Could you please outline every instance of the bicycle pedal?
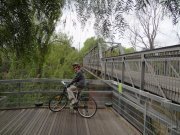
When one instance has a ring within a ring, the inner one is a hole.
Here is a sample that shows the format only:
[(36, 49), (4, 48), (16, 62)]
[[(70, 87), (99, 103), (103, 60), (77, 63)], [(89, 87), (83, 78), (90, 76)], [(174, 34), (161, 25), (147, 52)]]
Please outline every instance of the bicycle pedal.
[(71, 111), (72, 110), (75, 108), (72, 106), (69, 107)]
[(74, 106), (73, 109), (76, 110), (79, 108), (76, 106)]

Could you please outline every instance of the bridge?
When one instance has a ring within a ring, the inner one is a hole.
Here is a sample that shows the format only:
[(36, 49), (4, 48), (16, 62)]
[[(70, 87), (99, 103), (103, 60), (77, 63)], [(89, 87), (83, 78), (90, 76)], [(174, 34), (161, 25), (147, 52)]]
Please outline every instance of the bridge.
[[(39, 79), (17, 80), (0, 80), (0, 109), (1, 107), (0, 116), (0, 134), (53, 134), (85, 134), (89, 135), (104, 134), (138, 134), (151, 135), (158, 134), (163, 135), (165, 134), (176, 135), (180, 134), (180, 45), (145, 51), (125, 54), (121, 46), (116, 43), (116, 47), (120, 47), (119, 54), (115, 56), (111, 54), (114, 48), (108, 46), (112, 43), (100, 43), (91, 49), (85, 56), (83, 60), (83, 69), (97, 78), (97, 80), (88, 80), (88, 89), (83, 92), (88, 92), (94, 97), (98, 104), (98, 112), (92, 119), (84, 119), (76, 114), (72, 114), (68, 112), (68, 109), (58, 113), (51, 113), (47, 108), (49, 98), (53, 95), (60, 92), (59, 91), (62, 87), (59, 79)], [(37, 108), (36, 103), (43, 103), (43, 106)], [(109, 107), (106, 105), (112, 105)]]

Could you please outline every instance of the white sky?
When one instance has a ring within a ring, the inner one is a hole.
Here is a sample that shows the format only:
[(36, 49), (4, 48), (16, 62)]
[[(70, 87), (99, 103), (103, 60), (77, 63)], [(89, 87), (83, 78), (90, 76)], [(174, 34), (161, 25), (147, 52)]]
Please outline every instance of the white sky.
[[(92, 37), (92, 36), (96, 36), (93, 28), (94, 22), (93, 18), (90, 19), (92, 20), (88, 20), (84, 29), (81, 28), (81, 24), (78, 22), (77, 17), (75, 12), (70, 12), (66, 10), (64, 10), (61, 18), (57, 25), (56, 29), (56, 33), (63, 32), (61, 33), (65, 33), (69, 36), (73, 38), (73, 46), (78, 49), (83, 47), (83, 44), (86, 39)], [(176, 26), (172, 25), (172, 18), (168, 18), (164, 20), (166, 21), (161, 22), (159, 28), (159, 32), (156, 38), (159, 48), (160, 47), (178, 44), (178, 39), (176, 35), (175, 31), (177, 31), (177, 27), (180, 31), (180, 24), (179, 24)], [(117, 38), (113, 41), (120, 43), (126, 47), (130, 47), (128, 39), (124, 38), (124, 39), (116, 37)], [(66, 22), (64, 25), (64, 20), (66, 20)], [(132, 19), (130, 16), (130, 20), (132, 21)], [(179, 31), (179, 35), (180, 33)], [(178, 27), (179, 26), (179, 29)]]
[[(85, 39), (95, 36), (95, 33), (93, 27), (94, 24), (93, 23), (94, 20), (92, 19), (87, 22), (85, 27), (82, 29), (81, 25), (79, 21), (77, 19), (76, 13), (70, 12), (65, 12), (64, 10), (64, 13), (61, 18), (57, 25), (56, 29), (56, 33), (62, 32), (60, 33), (65, 33), (69, 36), (73, 38), (73, 46), (77, 48), (78, 49), (83, 47), (83, 43), (87, 40)], [(63, 22), (66, 20), (66, 23)]]

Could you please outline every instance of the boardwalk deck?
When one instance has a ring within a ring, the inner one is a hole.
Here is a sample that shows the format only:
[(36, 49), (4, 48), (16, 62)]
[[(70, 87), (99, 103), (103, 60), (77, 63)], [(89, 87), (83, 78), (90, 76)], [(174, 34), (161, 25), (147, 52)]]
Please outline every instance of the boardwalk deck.
[(47, 109), (21, 109), (19, 110), (4, 110), (0, 111), (0, 134), (3, 135), (12, 135), (10, 134), (17, 135), (139, 135), (140, 133), (133, 127), (115, 112), (113, 110), (109, 109), (99, 109), (94, 117), (90, 119), (86, 119), (81, 117), (78, 113), (74, 114), (75, 113), (71, 113), (69, 109), (66, 109), (61, 112), (55, 113), (52, 112)]

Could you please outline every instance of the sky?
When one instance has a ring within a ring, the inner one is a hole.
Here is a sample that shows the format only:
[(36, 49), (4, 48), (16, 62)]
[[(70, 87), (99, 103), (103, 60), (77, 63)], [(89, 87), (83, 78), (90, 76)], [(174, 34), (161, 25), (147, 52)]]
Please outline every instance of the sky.
[(93, 25), (94, 20), (92, 19), (88, 20), (88, 22), (87, 22), (85, 27), (83, 29), (80, 22), (78, 21), (77, 16), (75, 12), (69, 12), (63, 11), (63, 14), (61, 18), (57, 24), (56, 29), (56, 33), (65, 33), (69, 36), (73, 38), (73, 47), (77, 48), (78, 49), (82, 48), (83, 47), (83, 43), (84, 43), (86, 39), (91, 37), (96, 36), (93, 28), (94, 23)]
[[(83, 43), (87, 40), (85, 39), (95, 36), (96, 38), (95, 32), (93, 28), (94, 22), (94, 18), (89, 19), (86, 24), (83, 30), (79, 21), (78, 21), (76, 13), (74, 11), (64, 10), (63, 9), (63, 14), (59, 21), (58, 22), (56, 28), (56, 33), (60, 33), (60, 32), (64, 33), (73, 38), (73, 44), (72, 46), (78, 49), (82, 48), (83, 47)], [(157, 44), (158, 42), (158, 47), (160, 47), (174, 45), (178, 44), (179, 42), (175, 32), (176, 30), (176, 33), (178, 28), (180, 32), (180, 24), (177, 24), (175, 27), (172, 23), (172, 18), (170, 18), (166, 17), (160, 24), (159, 28), (159, 32), (156, 38)], [(114, 38), (114, 42), (122, 43), (121, 44), (126, 47), (131, 47), (131, 46), (128, 39), (124, 37), (125, 38), (119, 38), (119, 36), (116, 36), (115, 40)], [(134, 18), (136, 17), (129, 16), (129, 17), (125, 19), (136, 22), (137, 20)], [(109, 41), (107, 40), (106, 40), (107, 42)]]

